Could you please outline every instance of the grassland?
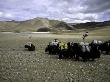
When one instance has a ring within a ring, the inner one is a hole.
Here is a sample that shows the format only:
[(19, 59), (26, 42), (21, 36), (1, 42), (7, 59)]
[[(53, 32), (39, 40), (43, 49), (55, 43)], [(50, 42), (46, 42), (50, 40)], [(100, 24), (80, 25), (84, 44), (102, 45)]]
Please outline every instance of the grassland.
[[(48, 43), (55, 38), (58, 38), (60, 41), (67, 42), (69, 41), (78, 42), (82, 41), (81, 36), (82, 38), (82, 33), (64, 34), (41, 34), (23, 33), (0, 33), (0, 82), (110, 82), (110, 55), (106, 55), (102, 54), (100, 59), (96, 59), (95, 61), (81, 62), (83, 61), (74, 61), (74, 59), (65, 59), (59, 60), (57, 55), (49, 55), (48, 54), (44, 52), (44, 50)], [(91, 42), (94, 39), (102, 40), (103, 41), (110, 40), (110, 35), (108, 31), (109, 30), (102, 29), (101, 31), (97, 30), (94, 32), (91, 31), (89, 36), (88, 36), (86, 40), (87, 42)], [(24, 44), (29, 41), (31, 41), (36, 47), (36, 51), (29, 52), (24, 49)], [(31, 39), (28, 38), (31, 36)]]

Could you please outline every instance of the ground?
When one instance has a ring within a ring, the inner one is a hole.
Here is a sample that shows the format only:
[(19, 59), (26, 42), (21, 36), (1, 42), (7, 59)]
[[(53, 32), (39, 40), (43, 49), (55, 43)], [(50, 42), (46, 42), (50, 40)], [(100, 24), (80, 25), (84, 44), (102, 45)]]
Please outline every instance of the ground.
[[(79, 34), (73, 34), (69, 35), (65, 34), (66, 35), (52, 34), (41, 34), (23, 33), (0, 33), (0, 82), (110, 82), (110, 55), (101, 54), (101, 58), (97, 59), (94, 61), (89, 61), (85, 62), (81, 61), (74, 61), (74, 59), (58, 59), (58, 56), (54, 55), (48, 55), (44, 50), (48, 43), (55, 38), (58, 38), (60, 41), (67, 42), (69, 41), (78, 42), (82, 41), (82, 36), (79, 32)], [(110, 35), (102, 36), (92, 34), (87, 37), (86, 42), (90, 42), (94, 39), (102, 40), (103, 41), (110, 40)], [(34, 51), (26, 51), (24, 48), (24, 44), (29, 41), (33, 41), (31, 42), (36, 46), (36, 50)]]

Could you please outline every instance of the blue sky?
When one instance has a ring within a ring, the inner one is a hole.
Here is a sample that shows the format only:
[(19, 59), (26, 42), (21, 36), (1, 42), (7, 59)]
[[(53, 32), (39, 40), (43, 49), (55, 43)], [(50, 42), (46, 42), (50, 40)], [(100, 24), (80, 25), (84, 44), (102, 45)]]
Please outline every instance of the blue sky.
[(23, 20), (27, 20), (38, 17), (53, 19), (58, 20), (62, 20), (66, 22), (71, 22), (75, 23), (78, 22), (82, 22), (99, 21), (103, 21), (110, 20), (110, 0), (0, 0), (0, 19), (1, 21), (12, 20), (22, 21)]

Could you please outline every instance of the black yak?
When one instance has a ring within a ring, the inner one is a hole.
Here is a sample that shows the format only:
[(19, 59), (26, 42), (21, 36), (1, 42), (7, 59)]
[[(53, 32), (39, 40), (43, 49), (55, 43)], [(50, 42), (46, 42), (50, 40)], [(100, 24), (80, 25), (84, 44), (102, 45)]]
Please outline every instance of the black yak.
[(26, 48), (30, 51), (35, 51), (35, 46), (30, 42), (24, 46)]
[(109, 54), (110, 50), (110, 40), (108, 41), (106, 41), (104, 42), (99, 45), (99, 49), (103, 54), (104, 50), (106, 54)]

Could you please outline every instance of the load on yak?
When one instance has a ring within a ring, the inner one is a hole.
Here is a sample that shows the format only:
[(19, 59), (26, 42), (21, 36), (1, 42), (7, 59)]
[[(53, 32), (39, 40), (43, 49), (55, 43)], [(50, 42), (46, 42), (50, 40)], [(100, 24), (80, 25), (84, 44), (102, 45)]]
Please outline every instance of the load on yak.
[(58, 50), (59, 44), (59, 40), (58, 39), (54, 39), (51, 43), (50, 41), (45, 50), (45, 52), (49, 52), (49, 54), (58, 54), (58, 52), (59, 48)]

